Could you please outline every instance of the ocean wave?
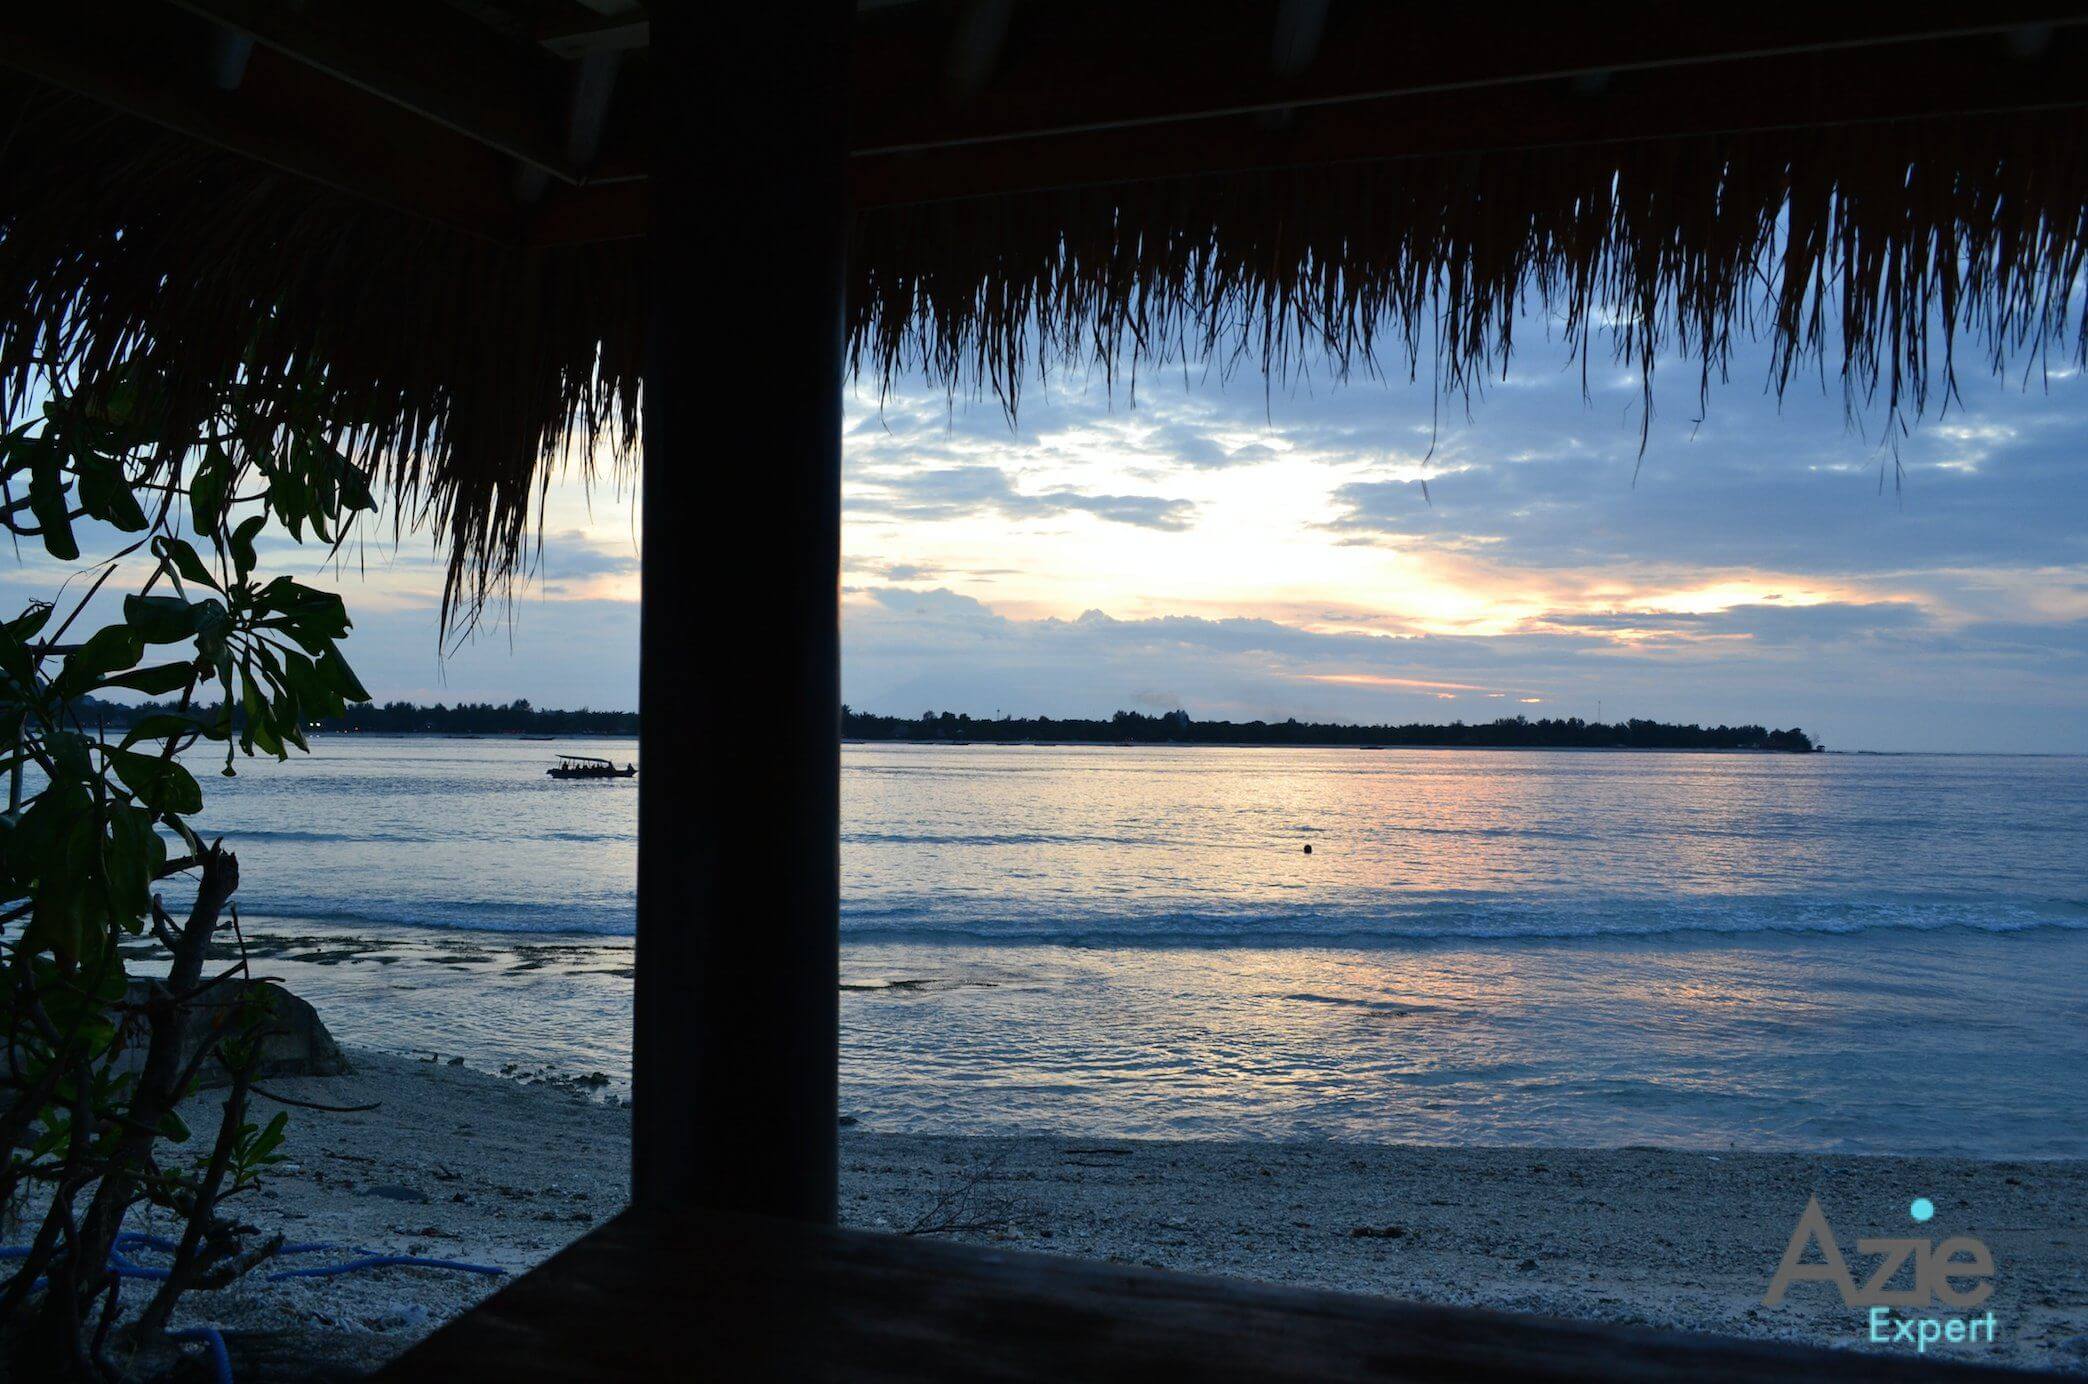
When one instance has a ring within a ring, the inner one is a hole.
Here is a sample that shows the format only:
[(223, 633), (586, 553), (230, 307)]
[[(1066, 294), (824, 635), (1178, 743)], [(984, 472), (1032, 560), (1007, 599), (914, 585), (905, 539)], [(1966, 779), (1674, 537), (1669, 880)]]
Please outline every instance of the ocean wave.
[[(428, 844), (436, 842), (483, 839), (483, 833), (467, 823), (448, 834), (434, 834), (425, 825), (360, 827), (352, 830), (281, 828), (246, 829), (234, 826), (219, 829), (226, 844), (235, 850), (245, 844), (268, 843), (330, 844)], [(635, 851), (635, 841), (629, 831), (579, 831), (553, 829), (505, 837), (503, 844), (524, 847), (537, 842), (549, 841), (588, 844), (616, 843)]]
[[(844, 831), (840, 840), (847, 846), (1101, 846), (1114, 848), (1151, 846), (1176, 852), (1188, 846), (1228, 850), (1252, 850), (1266, 843), (1214, 832), (1201, 836), (1185, 835), (1177, 825), (1169, 824), (1164, 835), (1121, 830), (1102, 833), (899, 831)], [(1521, 825), (1487, 826), (1437, 826), (1426, 824), (1404, 823), (1382, 828), (1386, 841), (1405, 836), (1437, 836), (1491, 840), (1593, 841), (1600, 838), (1597, 832), (1573, 828)], [(1285, 824), (1283, 840), (1296, 835), (1326, 835), (1331, 828), (1305, 823)]]
[(1054, 944), (1094, 947), (1309, 945), (1362, 948), (1445, 941), (1548, 941), (1785, 934), (1839, 935), (1874, 932), (1922, 933), (1953, 929), (2008, 935), (2040, 929), (2088, 930), (2088, 907), (2066, 901), (1692, 899), (1681, 901), (1431, 903), (1350, 910), (1155, 912), (1143, 916), (987, 915), (945, 906), (853, 908), (843, 905), (843, 939), (866, 941), (959, 941), (978, 944)]
[(1149, 837), (1123, 833), (1101, 834), (1032, 832), (986, 833), (942, 832), (865, 832), (844, 832), (841, 838), (844, 845), (1022, 846), (1053, 845), (1102, 845), (1115, 847), (1143, 845), (1157, 845), (1179, 848), (1183, 843), (1179, 837)]
[[(956, 942), (969, 945), (1050, 945), (1133, 949), (1178, 946), (1319, 946), (1361, 949), (1440, 942), (1557, 942), (1791, 934), (1930, 933), (1954, 928), (1991, 934), (2017, 934), (2041, 929), (2088, 930), (2088, 903), (2071, 900), (1854, 899), (1697, 898), (1669, 901), (1622, 899), (1543, 902), (1508, 900), (1362, 904), (1344, 910), (1165, 910), (1143, 902), (1118, 912), (989, 912), (947, 899), (843, 903), (839, 928), (844, 942)], [(628, 897), (554, 901), (455, 899), (324, 901), (256, 893), (242, 896), (243, 911), (285, 921), (527, 934), (560, 933), (629, 937), (635, 930), (635, 906)]]
[(296, 899), (241, 895), (241, 913), (280, 923), (308, 922), (334, 926), (389, 926), (433, 930), (525, 934), (581, 934), (599, 936), (632, 936), (635, 931), (634, 907), (629, 904), (463, 900), (360, 901), (352, 905)]

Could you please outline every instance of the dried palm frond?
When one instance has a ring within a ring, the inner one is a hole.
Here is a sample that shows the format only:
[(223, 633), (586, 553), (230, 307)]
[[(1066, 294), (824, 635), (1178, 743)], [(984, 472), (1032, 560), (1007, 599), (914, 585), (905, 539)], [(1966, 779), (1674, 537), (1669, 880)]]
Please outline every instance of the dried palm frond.
[[(1533, 303), (1556, 317), (1585, 368), (1598, 333), (1649, 382), (1655, 361), (1677, 352), (1700, 363), (1704, 388), (1721, 375), (1736, 337), (1767, 337), (1779, 391), (1809, 362), (1837, 372), (1850, 401), (1917, 415), (1947, 392), (1962, 342), (1989, 368), (2053, 350), (2088, 364), (2088, 321), (2079, 302), (2088, 225), (2088, 114), (2065, 110), (1344, 164), (885, 207), (859, 213), (852, 238), (848, 329), (854, 369), (884, 384), (919, 375), (954, 391), (991, 391), (1013, 411), (1025, 380), (1055, 359), (1093, 363), (1108, 371), (1185, 359), (1282, 376), (1327, 362), (1335, 373), (1429, 370), (1438, 389), (1464, 392), (1509, 362), (1518, 315)], [(390, 484), (400, 515), (436, 525), (451, 555), (445, 614), (470, 619), (525, 559), (534, 504), (561, 465), (628, 467), (635, 459), (648, 299), (641, 241), (533, 248), (472, 236), (346, 196), (17, 77), (0, 78), (0, 416), (15, 417), (43, 371), (92, 372), (141, 351), (158, 357), (178, 385), (205, 391), (240, 376), (322, 372), (348, 446)]]

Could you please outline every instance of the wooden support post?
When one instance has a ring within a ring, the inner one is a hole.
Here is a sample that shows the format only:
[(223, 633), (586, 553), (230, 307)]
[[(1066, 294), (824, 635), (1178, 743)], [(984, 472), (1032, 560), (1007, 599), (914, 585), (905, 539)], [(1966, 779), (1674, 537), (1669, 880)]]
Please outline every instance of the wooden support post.
[(665, 8), (653, 19), (654, 133), (651, 336), (644, 396), (642, 702), (633, 1140), (634, 1202), (644, 1210), (697, 1206), (831, 1222), (835, 1216), (838, 915), (840, 440), (844, 334), (846, 94), (852, 5), (844, 0), (789, 5)]

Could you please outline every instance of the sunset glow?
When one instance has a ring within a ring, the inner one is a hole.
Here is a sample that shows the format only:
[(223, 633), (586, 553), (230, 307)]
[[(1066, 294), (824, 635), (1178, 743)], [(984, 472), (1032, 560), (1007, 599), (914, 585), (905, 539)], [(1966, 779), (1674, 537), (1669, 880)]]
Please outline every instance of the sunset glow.
[[(844, 697), (864, 710), (1105, 715), (1119, 708), (1250, 719), (1441, 720), (1536, 714), (1801, 724), (1839, 745), (2088, 748), (2088, 562), (2076, 524), (2083, 484), (2072, 454), (2088, 420), (2088, 388), (2064, 375), (2037, 392), (1967, 380), (1962, 404), (1881, 452), (1869, 420), (1846, 426), (1836, 399), (1795, 393), (1781, 406), (1734, 387), (1699, 420), (1691, 389), (1662, 395), (1641, 457), (1635, 378), (1609, 378), (1583, 399), (1577, 376), (1552, 374), (1535, 356), (1464, 412), (1405, 384), (1271, 390), (1258, 379), (1148, 378), (1131, 393), (1059, 378), (1026, 393), (1014, 427), (997, 402), (859, 385), (849, 396), (844, 452)], [(527, 696), (544, 704), (634, 705), (640, 550), (634, 485), (565, 478), (546, 493), (538, 548), (512, 610), (494, 612), (472, 639), (443, 645), (433, 627), (442, 574), (423, 536), (392, 548), (386, 523), (372, 527), (330, 569), (352, 598), (362, 656), (385, 694), (431, 700)], [(736, 590), (685, 593), (693, 602), (762, 600), (758, 564)]]

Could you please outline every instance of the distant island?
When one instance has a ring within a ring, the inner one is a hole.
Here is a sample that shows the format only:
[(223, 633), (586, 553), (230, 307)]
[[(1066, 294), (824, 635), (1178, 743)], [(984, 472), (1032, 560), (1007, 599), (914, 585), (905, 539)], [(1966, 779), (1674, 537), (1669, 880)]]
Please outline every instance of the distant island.
[(1521, 715), (1482, 723), (1363, 725), (1329, 723), (1196, 721), (1181, 709), (1158, 716), (1120, 710), (1107, 720), (1002, 717), (988, 720), (944, 711), (911, 719), (858, 712), (843, 706), (843, 737), (850, 740), (903, 742), (1163, 744), (1752, 751), (1810, 753), (1820, 748), (1802, 729), (1777, 730), (1755, 725), (1705, 727), (1635, 719), (1610, 725), (1573, 718), (1531, 720)]
[[(1802, 729), (1771, 729), (1756, 725), (1706, 727), (1636, 719), (1611, 724), (1572, 718), (1530, 720), (1522, 715), (1479, 723), (1364, 725), (1338, 723), (1197, 721), (1181, 709), (1156, 716), (1121, 710), (1108, 719), (982, 718), (946, 711), (905, 718), (861, 712), (842, 707), (842, 735), (847, 740), (881, 742), (1145, 744), (1746, 751), (1808, 753), (1821, 749)], [(580, 735), (637, 736), (638, 712), (540, 709), (519, 698), (507, 704), (471, 703), (422, 705), (400, 701), (349, 706), (346, 715), (318, 720), (307, 729), (334, 733), (563, 736)], [(113, 731), (127, 729), (144, 716), (176, 710), (172, 702), (117, 703), (85, 698), (84, 719)], [(216, 707), (192, 708), (192, 713), (209, 719)], [(244, 719), (235, 707), (235, 727)]]
[[(351, 705), (344, 716), (322, 718), (307, 727), (322, 732), (388, 734), (510, 735), (638, 735), (639, 713), (629, 711), (537, 709), (528, 700), (518, 699), (507, 704), (473, 703), (421, 705), (402, 701)], [(176, 710), (169, 702), (122, 704), (87, 698), (82, 718), (90, 724), (97, 720), (110, 729), (126, 729), (144, 716)], [(211, 717), (218, 709), (214, 706), (191, 709), (198, 716)], [(244, 721), (238, 708), (234, 708), (235, 727)]]

